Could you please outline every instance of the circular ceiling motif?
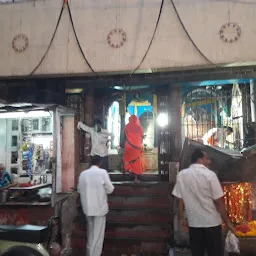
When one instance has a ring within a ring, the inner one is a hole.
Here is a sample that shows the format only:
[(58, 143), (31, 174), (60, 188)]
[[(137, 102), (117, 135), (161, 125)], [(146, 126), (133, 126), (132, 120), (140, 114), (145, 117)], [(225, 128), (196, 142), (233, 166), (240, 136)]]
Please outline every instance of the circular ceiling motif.
[(226, 43), (232, 43), (236, 41), (240, 38), (241, 34), (241, 29), (239, 25), (235, 23), (227, 23), (223, 25), (220, 30), (220, 38)]
[(17, 52), (23, 52), (27, 49), (29, 42), (28, 37), (24, 34), (20, 34), (16, 35), (13, 39), (12, 44), (13, 49)]
[(118, 28), (120, 29), (114, 29), (110, 31), (107, 37), (108, 44), (113, 48), (119, 48), (123, 46), (126, 40), (127, 39), (126, 34), (123, 30), (123, 29)]

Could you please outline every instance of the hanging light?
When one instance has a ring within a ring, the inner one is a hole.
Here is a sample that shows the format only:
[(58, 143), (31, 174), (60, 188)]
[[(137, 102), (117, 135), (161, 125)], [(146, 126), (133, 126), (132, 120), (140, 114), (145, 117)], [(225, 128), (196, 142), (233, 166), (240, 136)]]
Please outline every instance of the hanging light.
[(160, 127), (162, 127), (162, 128), (167, 126), (168, 124), (168, 114), (166, 113), (160, 113), (157, 118), (157, 122)]

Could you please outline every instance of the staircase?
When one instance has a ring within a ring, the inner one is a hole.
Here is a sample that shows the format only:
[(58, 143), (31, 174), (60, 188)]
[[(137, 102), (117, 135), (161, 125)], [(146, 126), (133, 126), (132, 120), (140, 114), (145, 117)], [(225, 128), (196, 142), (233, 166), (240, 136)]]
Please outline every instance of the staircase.
[[(171, 219), (171, 206), (170, 187), (168, 182), (158, 182), (158, 175), (151, 174), (142, 176), (142, 182), (138, 184), (133, 183), (132, 176), (116, 172), (109, 175), (115, 186), (115, 190), (113, 194), (109, 196), (109, 201), (110, 211), (107, 217), (107, 221), (104, 245), (103, 256), (117, 256), (146, 255), (150, 256), (157, 255), (167, 255), (168, 247), (172, 233)], [(73, 224), (72, 238), (73, 256), (85, 255), (86, 227), (85, 218), (80, 208), (79, 213)]]

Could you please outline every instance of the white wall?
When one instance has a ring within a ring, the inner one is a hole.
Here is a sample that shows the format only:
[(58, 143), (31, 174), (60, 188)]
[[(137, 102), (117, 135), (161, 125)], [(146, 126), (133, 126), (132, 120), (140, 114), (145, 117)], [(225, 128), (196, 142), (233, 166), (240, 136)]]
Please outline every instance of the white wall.
[[(132, 70), (139, 64), (147, 48), (152, 36), (160, 6), (161, 0), (69, 0), (76, 30), (83, 49), (93, 68), (97, 71), (109, 71)], [(230, 3), (230, 1), (212, 0), (174, 0), (182, 20), (189, 33), (201, 51), (214, 63), (233, 63), (254, 62), (256, 58), (256, 48), (254, 44), (256, 40), (256, 0), (239, 0), (245, 3)], [(35, 0), (24, 3), (12, 4), (0, 4), (0, 30), (1, 34), (0, 61), (0, 76), (29, 75), (44, 54), (51, 38), (62, 4), (62, 0)], [(189, 40), (179, 22), (172, 6), (170, 0), (165, 0), (163, 11), (156, 36), (148, 55), (142, 64), (140, 69), (161, 68), (178, 68), (209, 64), (198, 52)], [(35, 74), (57, 74), (86, 73), (91, 72), (88, 66), (83, 59), (75, 40), (67, 10), (66, 8), (52, 46), (47, 56)], [(220, 27), (229, 21), (229, 10), (230, 12), (230, 21), (238, 23), (242, 30), (242, 37), (236, 42), (231, 44), (225, 43), (220, 39), (219, 34)], [(127, 40), (121, 49), (112, 49), (107, 42), (107, 35), (112, 29), (121, 27), (126, 32)], [(19, 33), (27, 34), (29, 41), (29, 46), (24, 53), (16, 53), (12, 48), (12, 39)]]

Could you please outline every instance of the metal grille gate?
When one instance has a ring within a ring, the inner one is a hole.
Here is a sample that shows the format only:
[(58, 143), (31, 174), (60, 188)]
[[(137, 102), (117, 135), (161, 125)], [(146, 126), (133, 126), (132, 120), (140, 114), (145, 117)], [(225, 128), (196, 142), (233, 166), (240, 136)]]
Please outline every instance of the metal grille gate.
[(239, 85), (235, 84), (233, 85), (202, 87), (195, 88), (191, 91), (187, 92), (183, 95), (182, 113), (183, 139), (187, 138), (203, 142), (203, 137), (210, 129), (228, 126), (233, 128), (233, 134), (226, 138), (231, 142), (229, 148), (240, 150), (244, 147), (245, 141), (245, 128), (247, 124), (251, 123), (251, 112), (250, 105), (251, 101), (250, 92), (250, 88), (248, 84)]

